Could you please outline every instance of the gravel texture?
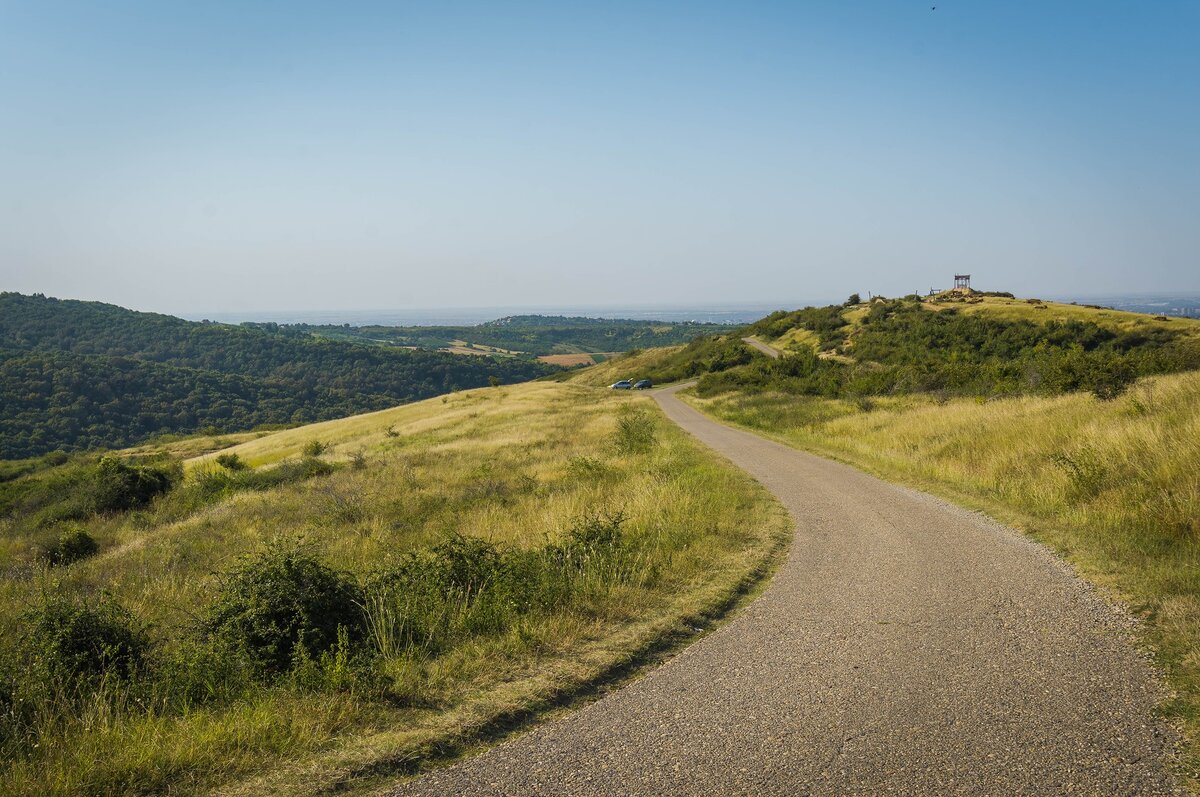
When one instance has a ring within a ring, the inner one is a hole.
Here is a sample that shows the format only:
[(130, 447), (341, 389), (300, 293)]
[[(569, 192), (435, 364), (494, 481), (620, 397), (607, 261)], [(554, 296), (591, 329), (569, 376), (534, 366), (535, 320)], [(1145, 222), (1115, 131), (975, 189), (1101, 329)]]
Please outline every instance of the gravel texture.
[(1174, 749), (1174, 735), (1151, 714), (1160, 693), (1152, 669), (1132, 641), (1130, 620), (1104, 601), (1045, 548), (998, 524), (919, 492), (887, 484), (861, 472), (716, 423), (676, 399), (676, 387), (655, 394), (672, 420), (755, 477), (782, 500), (797, 524), (790, 554), (762, 595), (728, 623), (634, 683), (568, 716), (547, 723), (479, 755), (401, 785), (395, 795), (1156, 795), (1177, 793), (1165, 764)]

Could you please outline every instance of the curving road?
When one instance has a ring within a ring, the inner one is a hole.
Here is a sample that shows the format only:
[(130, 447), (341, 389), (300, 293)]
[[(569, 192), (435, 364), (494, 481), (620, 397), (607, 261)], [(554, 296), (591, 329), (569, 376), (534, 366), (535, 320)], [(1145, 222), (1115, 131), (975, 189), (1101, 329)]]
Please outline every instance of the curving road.
[(567, 717), (550, 722), (482, 754), (400, 786), (395, 795), (1097, 795), (1176, 794), (1164, 764), (1173, 750), (1173, 735), (1151, 717), (1158, 691), (1151, 669), (1133, 647), (1128, 621), (1100, 600), (1046, 550), (1002, 526), (918, 492), (896, 487), (849, 468), (716, 423), (676, 399), (674, 387), (654, 394), (672, 420), (757, 478), (785, 504), (798, 525), (790, 554), (764, 593), (730, 622), (636, 682)]

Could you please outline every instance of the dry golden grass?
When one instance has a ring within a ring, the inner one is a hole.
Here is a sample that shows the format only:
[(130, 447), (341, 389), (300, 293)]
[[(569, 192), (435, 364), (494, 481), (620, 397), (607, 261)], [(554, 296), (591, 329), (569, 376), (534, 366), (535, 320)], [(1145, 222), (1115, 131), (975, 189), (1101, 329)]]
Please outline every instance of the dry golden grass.
[(125, 453), (136, 456), (141, 456), (159, 454), (186, 459), (197, 457), (207, 453), (218, 452), (236, 445), (268, 435), (269, 431), (220, 434), (209, 436), (195, 436), (176, 439), (167, 438), (153, 441), (128, 449)]
[(1126, 331), (1138, 329), (1163, 328), (1183, 331), (1189, 334), (1200, 335), (1200, 319), (1171, 318), (1165, 321), (1148, 314), (1090, 307), (1050, 301), (1033, 303), (1024, 299), (1010, 299), (1002, 297), (976, 297), (977, 301), (969, 302), (953, 302), (944, 304), (924, 303), (923, 307), (933, 310), (953, 308), (967, 314), (985, 313), (990, 316), (1006, 320), (1020, 320), (1042, 323), (1052, 320), (1090, 322)]
[[(358, 460), (325, 476), (260, 492), (235, 493), (182, 518), (158, 509), (88, 522), (88, 530), (102, 545), (101, 555), (57, 571), (0, 580), (0, 634), (10, 645), (19, 629), (21, 612), (43, 589), (83, 595), (104, 589), (148, 623), (163, 651), (191, 645), (193, 619), (211, 599), (216, 577), (242, 553), (258, 549), (277, 535), (300, 536), (332, 566), (361, 576), (395, 555), (436, 543), (452, 531), (519, 548), (541, 547), (590, 514), (623, 512), (626, 532), (649, 552), (636, 580), (596, 586), (596, 593), (575, 607), (523, 619), (508, 632), (472, 638), (436, 654), (387, 658), (380, 665), (396, 698), (390, 703), (351, 691), (311, 692), (271, 684), (235, 702), (210, 704), (183, 715), (114, 707), (100, 699), (81, 717), (66, 723), (26, 758), (0, 767), (0, 794), (156, 793), (310, 794), (321, 789), (358, 789), (408, 770), (404, 762), (479, 743), (476, 734), (505, 717), (538, 711), (722, 611), (734, 597), (765, 573), (785, 539), (786, 515), (763, 489), (666, 422), (646, 396), (546, 382), (477, 390), (379, 412), (266, 435), (223, 450), (259, 467), (298, 457), (313, 440), (326, 444), (328, 461)], [(654, 417), (655, 444), (646, 452), (620, 454), (613, 446), (618, 413), (633, 405)], [(18, 541), (0, 551), (0, 566), (9, 570), (31, 551)], [(191, 480), (216, 467), (210, 452), (187, 462)]]
[(798, 326), (792, 328), (776, 339), (767, 342), (771, 345), (782, 350), (795, 349), (806, 347), (816, 351), (819, 344), (819, 339), (816, 333), (810, 330)]
[(572, 373), (569, 378), (575, 384), (601, 387), (609, 385), (623, 379), (637, 381), (645, 372), (670, 355), (681, 350), (683, 346), (653, 348), (631, 352), (627, 354), (615, 357), (602, 363)]

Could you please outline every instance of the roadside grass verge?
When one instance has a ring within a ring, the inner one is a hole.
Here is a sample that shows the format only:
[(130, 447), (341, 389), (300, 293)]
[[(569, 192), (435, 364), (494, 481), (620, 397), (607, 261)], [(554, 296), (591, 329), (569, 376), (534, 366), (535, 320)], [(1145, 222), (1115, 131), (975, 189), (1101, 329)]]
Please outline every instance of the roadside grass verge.
[(982, 511), (1041, 540), (1070, 560), (1079, 573), (1129, 605), (1143, 621), (1144, 639), (1155, 654), (1173, 693), (1161, 709), (1185, 727), (1189, 775), (1195, 780), (1200, 754), (1200, 371), (1142, 379), (1119, 400), (1101, 401), (1086, 393), (983, 401), (969, 399), (939, 400), (925, 395), (839, 400), (766, 393), (725, 393), (707, 398), (684, 396), (694, 406), (720, 419), (810, 451), (848, 463), (886, 479), (914, 486)]
[[(616, 679), (707, 625), (768, 571), (784, 544), (789, 520), (765, 490), (666, 422), (649, 398), (568, 385), (535, 383), (460, 393), (387, 411), (269, 434), (185, 462), (183, 483), (140, 509), (73, 520), (98, 546), (92, 556), (53, 569), (35, 558), (27, 534), (44, 533), (10, 519), (0, 521), (0, 793), (15, 795), (154, 793), (302, 794), (367, 788), (468, 749), (569, 701), (595, 682)], [(346, 602), (304, 604), (296, 588), (313, 574), (345, 591)], [(247, 632), (264, 615), (275, 630), (306, 617), (291, 636)], [(98, 628), (125, 647), (88, 647)], [(52, 640), (30, 638), (33, 624), (53, 630)]]

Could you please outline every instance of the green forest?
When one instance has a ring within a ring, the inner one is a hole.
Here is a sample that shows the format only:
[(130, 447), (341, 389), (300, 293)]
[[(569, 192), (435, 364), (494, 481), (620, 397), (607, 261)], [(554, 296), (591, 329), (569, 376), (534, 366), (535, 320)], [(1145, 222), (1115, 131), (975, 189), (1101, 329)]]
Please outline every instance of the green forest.
[(136, 312), (106, 304), (2, 293), (0, 297), (0, 459), (28, 457), (50, 452), (127, 446), (161, 434), (244, 430), (267, 425), (308, 423), (391, 406), (461, 389), (524, 381), (558, 370), (528, 358), (467, 357), (438, 352), (379, 347), (280, 333), (257, 327), (192, 322), (166, 315)]
[(721, 334), (733, 329), (732, 325), (692, 322), (671, 322), (556, 316), (519, 315), (507, 317), (473, 326), (362, 326), (253, 324), (249, 326), (295, 336), (314, 336), (374, 345), (403, 346), (434, 349), (447, 347), (457, 341), (538, 356), (554, 354), (616, 352), (681, 344), (701, 335)]

